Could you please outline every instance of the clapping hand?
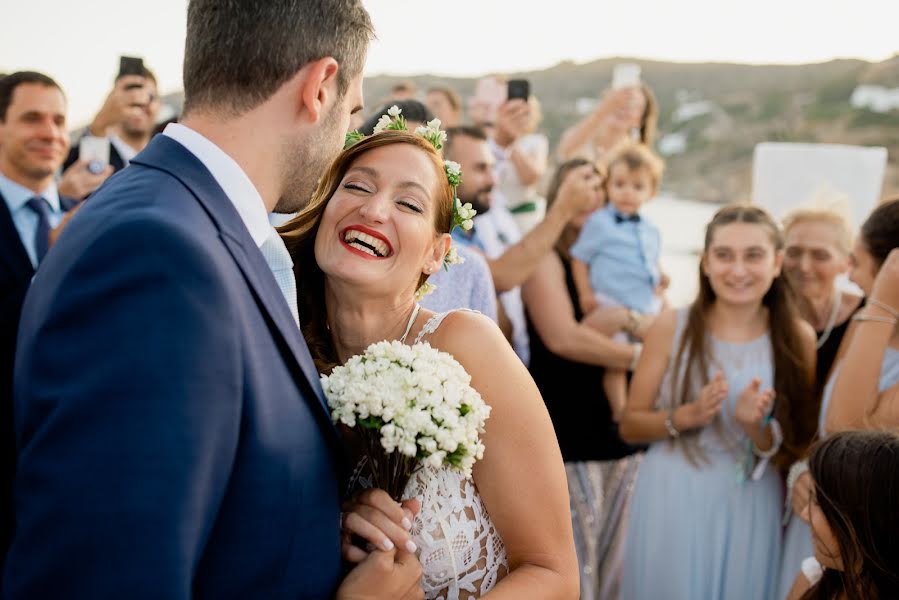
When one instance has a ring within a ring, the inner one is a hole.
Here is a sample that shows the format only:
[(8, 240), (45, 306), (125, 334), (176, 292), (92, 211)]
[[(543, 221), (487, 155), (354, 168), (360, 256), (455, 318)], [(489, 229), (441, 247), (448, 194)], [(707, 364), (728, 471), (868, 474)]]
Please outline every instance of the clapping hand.
[(706, 426), (717, 416), (720, 411), (722, 403), (728, 396), (728, 384), (722, 372), (719, 370), (710, 382), (703, 387), (695, 401), (682, 407), (686, 413), (686, 423), (674, 425), (680, 429), (692, 429)]
[(356, 536), (363, 539), (373, 548), (388, 551), (399, 548), (409, 552), (415, 552), (416, 548), (409, 534), (414, 516), (420, 509), (420, 502), (414, 499), (398, 504), (385, 491), (378, 489), (368, 489), (346, 504), (342, 521), (342, 552), (346, 561), (355, 563), (362, 562), (370, 553), (354, 544), (352, 538)]
[(770, 388), (761, 391), (761, 380), (756, 376), (743, 390), (737, 400), (735, 410), (735, 420), (748, 431), (758, 431), (762, 422), (770, 412), (775, 396), (774, 390)]

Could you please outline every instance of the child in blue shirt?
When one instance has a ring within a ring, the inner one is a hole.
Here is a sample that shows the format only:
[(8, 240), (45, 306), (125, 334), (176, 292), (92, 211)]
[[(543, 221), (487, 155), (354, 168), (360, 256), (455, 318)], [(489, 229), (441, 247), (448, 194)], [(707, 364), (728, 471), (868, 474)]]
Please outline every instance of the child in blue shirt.
[[(608, 176), (605, 183), (607, 205), (588, 219), (571, 251), (573, 275), (582, 311), (586, 314), (598, 306), (625, 306), (632, 311), (631, 322), (635, 322), (639, 314), (658, 314), (663, 303), (658, 291), (666, 285), (659, 268), (660, 230), (639, 213), (641, 206), (656, 194), (664, 164), (649, 148), (636, 142), (627, 142), (612, 151), (608, 161)], [(606, 368), (603, 385), (616, 420), (624, 407), (626, 396), (626, 370)]]

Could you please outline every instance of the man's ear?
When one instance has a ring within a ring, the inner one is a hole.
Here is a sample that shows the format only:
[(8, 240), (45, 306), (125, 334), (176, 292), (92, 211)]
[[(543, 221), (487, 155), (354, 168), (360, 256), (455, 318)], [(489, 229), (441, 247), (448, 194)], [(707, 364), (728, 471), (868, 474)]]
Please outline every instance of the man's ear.
[(325, 57), (307, 64), (303, 69), (305, 73), (298, 91), (298, 112), (305, 112), (308, 116), (308, 120), (312, 123), (318, 122), (327, 111), (329, 107), (337, 98), (337, 75), (339, 68), (337, 61), (331, 57)]

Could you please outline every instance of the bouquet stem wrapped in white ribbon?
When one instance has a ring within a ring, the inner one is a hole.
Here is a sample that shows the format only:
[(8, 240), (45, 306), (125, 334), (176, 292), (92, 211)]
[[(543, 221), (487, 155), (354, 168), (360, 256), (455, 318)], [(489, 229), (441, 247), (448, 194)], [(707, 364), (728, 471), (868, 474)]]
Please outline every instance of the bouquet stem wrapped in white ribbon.
[(320, 379), (335, 422), (344, 424), (359, 435), (370, 466), (373, 485), (388, 492), (395, 500), (399, 501), (412, 474), (423, 465), (438, 468), (445, 465), (470, 477), (473, 463), (483, 457), (484, 447), (479, 439), (491, 409), (470, 385), (471, 377), (450, 354), (434, 349), (427, 342), (408, 346), (398, 341), (382, 341), (369, 346), (363, 354), (355, 356)]

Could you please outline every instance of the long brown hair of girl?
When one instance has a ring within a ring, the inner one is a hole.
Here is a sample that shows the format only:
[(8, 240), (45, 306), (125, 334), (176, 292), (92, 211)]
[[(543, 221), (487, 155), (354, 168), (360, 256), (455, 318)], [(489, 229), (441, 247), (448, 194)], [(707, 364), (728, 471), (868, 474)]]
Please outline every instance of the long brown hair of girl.
[[(761, 304), (768, 309), (768, 321), (774, 364), (774, 389), (776, 393), (774, 416), (782, 427), (784, 440), (780, 450), (772, 461), (783, 471), (804, 453), (814, 436), (818, 406), (814, 390), (813, 368), (805, 361), (799, 325), (799, 315), (787, 283), (781, 274), (774, 279)], [(692, 402), (709, 370), (710, 358), (707, 315), (717, 296), (700, 264), (698, 296), (689, 308), (685, 328), (672, 364), (680, 365), (686, 356), (685, 366), (682, 376), (672, 378), (672, 396), (676, 406)], [(766, 229), (776, 251), (781, 251), (784, 243), (782, 233), (773, 218), (761, 208), (750, 205), (729, 205), (718, 210), (706, 228), (703, 253), (708, 252), (716, 230), (722, 226), (734, 223), (754, 224)], [(693, 431), (681, 436), (684, 451), (689, 459), (695, 463), (704, 458), (697, 445), (697, 432)], [(719, 432), (723, 434), (719, 420), (715, 424)]]
[(814, 501), (818, 505), (837, 544), (843, 570), (825, 569), (822, 579), (802, 596), (802, 600), (830, 600), (844, 596), (849, 600), (884, 600), (894, 598), (899, 588), (899, 546), (895, 539), (899, 524), (899, 434), (883, 431), (850, 431), (833, 435), (815, 447), (809, 459), (809, 469), (814, 485)]
[[(298, 310), (303, 333), (318, 371), (327, 374), (339, 363), (327, 322), (325, 303), (325, 278), (315, 259), (314, 242), (325, 208), (354, 161), (370, 150), (396, 144), (410, 144), (422, 150), (429, 156), (437, 174), (438, 190), (435, 226), (437, 234), (450, 232), (453, 224), (453, 191), (446, 178), (442, 157), (429, 141), (419, 135), (407, 132), (388, 130), (362, 139), (339, 154), (320, 179), (309, 203), (296, 217), (278, 229), (293, 260), (298, 288)], [(423, 273), (419, 279), (419, 285), (428, 279)]]

